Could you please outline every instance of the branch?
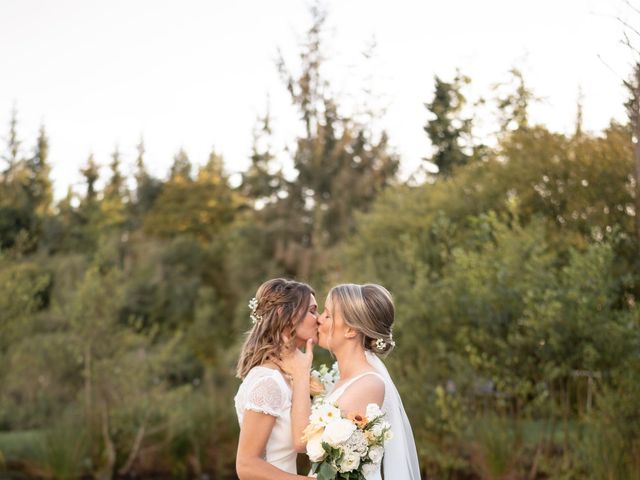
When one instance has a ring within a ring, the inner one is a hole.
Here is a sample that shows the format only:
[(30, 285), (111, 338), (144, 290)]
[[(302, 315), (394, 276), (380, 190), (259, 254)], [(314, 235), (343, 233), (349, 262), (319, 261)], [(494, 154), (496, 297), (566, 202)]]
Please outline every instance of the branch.
[(628, 82), (621, 76), (608, 64), (604, 61), (600, 54), (597, 54), (598, 59), (602, 62), (605, 67), (609, 70), (617, 77), (626, 85)]
[(624, 39), (625, 40), (621, 40), (621, 43), (640, 56), (640, 50), (639, 50), (633, 46), (626, 32), (623, 33)]
[(133, 444), (132, 449), (124, 465), (119, 469), (118, 474), (124, 476), (128, 474), (134, 463), (139, 453), (141, 445), (145, 435), (146, 425), (146, 418), (142, 425), (138, 430)]
[(634, 32), (634, 33), (640, 37), (640, 31), (639, 31), (633, 27), (621, 18), (619, 17), (614, 17), (627, 28)]
[(640, 10), (632, 5), (630, 1), (629, 0), (625, 0), (625, 4), (631, 9), (635, 12), (639, 14), (640, 14)]

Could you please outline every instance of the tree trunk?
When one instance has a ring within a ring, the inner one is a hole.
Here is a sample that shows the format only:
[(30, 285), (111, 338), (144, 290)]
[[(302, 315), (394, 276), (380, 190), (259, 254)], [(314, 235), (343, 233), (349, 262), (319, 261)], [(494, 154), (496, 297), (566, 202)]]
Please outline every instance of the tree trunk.
[[(635, 216), (636, 238), (639, 246), (640, 244), (640, 121), (636, 121), (634, 127), (634, 133), (635, 141), (634, 145), (635, 163)], [(636, 95), (640, 95), (640, 85), (638, 85)], [(640, 112), (638, 112), (638, 116), (640, 117)]]
[(102, 410), (102, 434), (105, 447), (105, 464), (96, 474), (97, 480), (110, 480), (113, 478), (113, 474), (116, 458), (116, 454), (115, 447), (111, 438), (110, 433), (109, 415), (108, 406), (105, 404)]
[(133, 444), (132, 449), (124, 465), (119, 469), (118, 473), (120, 476), (124, 476), (128, 474), (138, 456), (145, 434), (146, 426), (146, 417), (142, 425), (138, 430)]
[(83, 372), (85, 387), (85, 416), (88, 421), (92, 415), (92, 360), (91, 345), (89, 341), (85, 346), (84, 357), (84, 374)]

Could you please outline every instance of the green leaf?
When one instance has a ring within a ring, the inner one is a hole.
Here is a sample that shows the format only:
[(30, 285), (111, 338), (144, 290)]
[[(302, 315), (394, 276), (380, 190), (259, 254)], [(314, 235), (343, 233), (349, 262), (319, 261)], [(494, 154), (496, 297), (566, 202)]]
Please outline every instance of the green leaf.
[(337, 472), (337, 470), (334, 466), (327, 462), (321, 464), (319, 471), (317, 476), (318, 480), (335, 480)]

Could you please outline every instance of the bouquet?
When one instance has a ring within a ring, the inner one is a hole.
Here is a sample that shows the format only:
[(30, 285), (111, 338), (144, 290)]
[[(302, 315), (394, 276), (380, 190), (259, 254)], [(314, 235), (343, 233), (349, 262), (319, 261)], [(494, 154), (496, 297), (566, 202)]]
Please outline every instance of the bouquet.
[(323, 400), (313, 403), (309, 423), (303, 436), (307, 443), (307, 453), (312, 463), (311, 474), (317, 474), (318, 480), (364, 480), (366, 475), (373, 473), (379, 468), (384, 454), (384, 443), (392, 438), (391, 426), (384, 420), (384, 412), (374, 403), (367, 405), (365, 416), (358, 414), (350, 414), (345, 418), (338, 407)]

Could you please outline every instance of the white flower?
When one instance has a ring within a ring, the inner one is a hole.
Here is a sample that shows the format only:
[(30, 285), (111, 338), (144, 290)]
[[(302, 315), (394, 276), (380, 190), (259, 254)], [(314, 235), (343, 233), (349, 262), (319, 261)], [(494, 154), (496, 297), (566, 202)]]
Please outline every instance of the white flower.
[(320, 462), (325, 458), (326, 454), (322, 445), (322, 434), (318, 433), (312, 437), (307, 441), (306, 449), (309, 459), (313, 462)]
[(389, 430), (391, 425), (387, 422), (379, 422), (377, 423), (371, 427), (371, 432), (378, 438), (382, 437), (384, 433), (385, 430)]
[(351, 421), (340, 418), (327, 425), (322, 435), (322, 440), (333, 447), (335, 447), (344, 442), (349, 438), (356, 428), (356, 426)]
[(339, 409), (333, 405), (326, 403), (321, 402), (316, 405), (312, 410), (310, 417), (310, 423), (316, 426), (325, 426), (336, 419), (341, 418), (341, 414)]
[(375, 463), (366, 463), (362, 465), (362, 472), (365, 476), (369, 476), (372, 475), (379, 469), (380, 465)]
[(373, 463), (378, 464), (381, 462), (384, 454), (384, 451), (383, 447), (376, 445), (377, 446), (372, 446), (369, 450), (368, 456), (369, 456)]
[(386, 442), (392, 439), (393, 437), (393, 432), (390, 430), (386, 430), (384, 436), (384, 441)]
[(344, 444), (345, 450), (356, 453), (362, 456), (366, 454), (368, 445), (367, 444), (367, 440), (364, 433), (360, 430), (356, 429)]
[(378, 405), (374, 403), (371, 403), (367, 405), (365, 414), (367, 418), (370, 422), (384, 414)]
[(354, 470), (358, 468), (360, 464), (360, 456), (354, 453), (349, 453), (345, 454), (340, 463), (339, 470), (342, 473), (349, 472)]

